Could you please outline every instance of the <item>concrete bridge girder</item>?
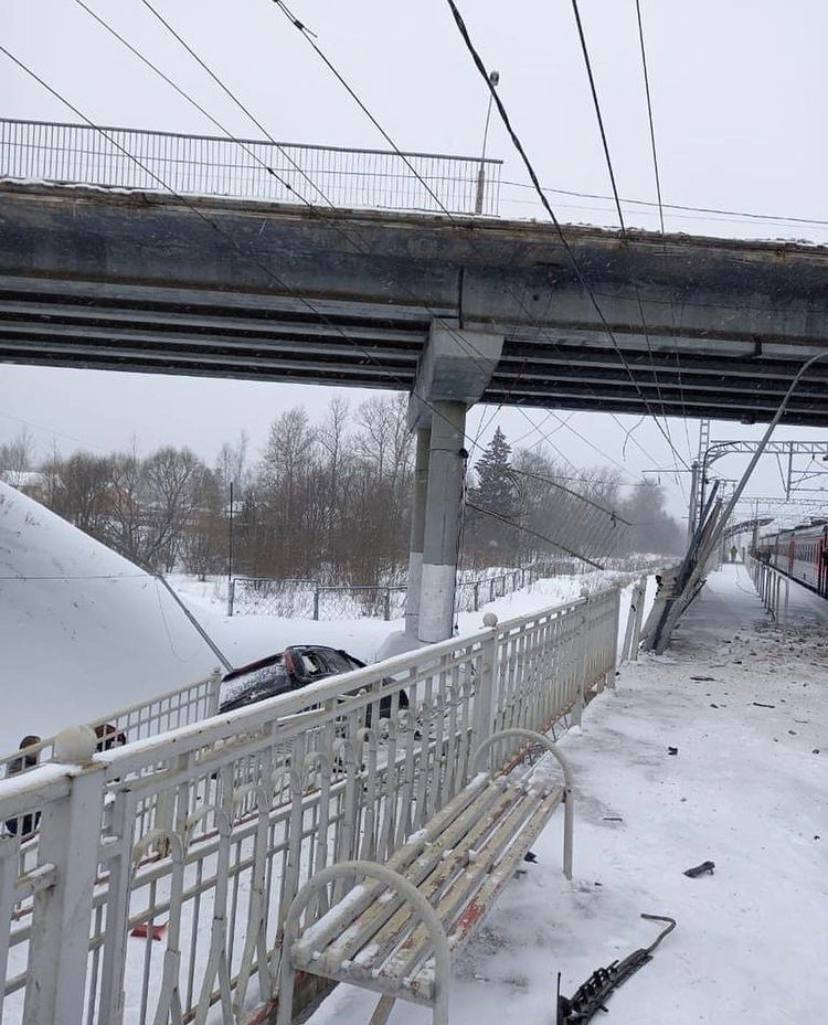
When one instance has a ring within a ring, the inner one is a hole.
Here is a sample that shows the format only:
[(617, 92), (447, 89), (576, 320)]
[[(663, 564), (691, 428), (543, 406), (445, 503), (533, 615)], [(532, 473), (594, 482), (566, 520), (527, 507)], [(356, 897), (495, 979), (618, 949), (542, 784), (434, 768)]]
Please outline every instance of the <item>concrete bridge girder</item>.
[[(532, 406), (761, 420), (771, 415), (777, 390), (828, 339), (828, 249), (778, 242), (752, 242), (632, 233), (625, 240), (610, 230), (568, 226), (563, 230), (616, 338), (612, 345), (550, 224), (349, 210), (320, 211), (275, 204), (134, 193), (0, 182), (0, 361), (293, 381), (318, 380), (363, 387), (411, 388), (432, 319), (454, 318), (468, 330), (504, 334), (502, 353), (482, 398)], [(812, 369), (786, 414), (787, 423), (827, 424), (828, 366)]]

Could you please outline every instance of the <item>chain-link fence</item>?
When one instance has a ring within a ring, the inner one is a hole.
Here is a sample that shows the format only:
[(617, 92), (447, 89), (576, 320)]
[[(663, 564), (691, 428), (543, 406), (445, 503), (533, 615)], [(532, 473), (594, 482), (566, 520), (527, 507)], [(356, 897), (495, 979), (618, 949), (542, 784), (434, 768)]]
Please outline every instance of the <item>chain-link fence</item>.
[(283, 618), (318, 618), (318, 599), (319, 583), (315, 580), (299, 578), (282, 579), (251, 577), (236, 577), (230, 581), (228, 591), (228, 615), (241, 614), (257, 614), (275, 616)]
[[(406, 587), (400, 584), (380, 585), (326, 585), (310, 579), (283, 579), (236, 577), (230, 583), (228, 598), (228, 614), (258, 614), (300, 619), (327, 620), (370, 618), (393, 620), (402, 618), (405, 614)], [(535, 564), (508, 570), (496, 570), (483, 575), (473, 575), (473, 571), (459, 571), (456, 594), (456, 612), (476, 611), (483, 605), (528, 586), (541, 576), (570, 575), (576, 572), (574, 560), (561, 560), (553, 563)]]

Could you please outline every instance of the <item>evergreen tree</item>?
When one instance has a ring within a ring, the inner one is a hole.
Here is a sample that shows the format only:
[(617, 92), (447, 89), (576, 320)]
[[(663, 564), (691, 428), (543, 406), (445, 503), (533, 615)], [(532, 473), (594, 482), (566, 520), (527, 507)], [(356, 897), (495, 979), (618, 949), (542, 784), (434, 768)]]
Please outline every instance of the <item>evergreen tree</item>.
[(510, 466), (511, 448), (499, 426), (483, 455), (475, 465), (477, 484), (470, 489), (469, 499), (477, 508), (469, 509), (466, 515), (463, 544), (467, 563), (483, 566), (508, 564), (515, 554), (520, 537), (519, 532), (499, 518), (513, 520), (518, 512), (518, 493)]
[(502, 430), (498, 426), (491, 441), (475, 467), (478, 483), (475, 493), (475, 503), (487, 510), (511, 519), (516, 509), (516, 489), (510, 466), (511, 449)]

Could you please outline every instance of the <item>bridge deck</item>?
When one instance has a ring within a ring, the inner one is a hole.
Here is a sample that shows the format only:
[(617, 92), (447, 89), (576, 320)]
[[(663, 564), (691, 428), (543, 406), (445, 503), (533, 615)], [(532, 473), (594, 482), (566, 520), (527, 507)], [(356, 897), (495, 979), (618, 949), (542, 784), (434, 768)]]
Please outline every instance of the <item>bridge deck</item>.
[[(753, 242), (635, 232), (622, 239), (614, 230), (566, 226), (566, 237), (614, 336), (610, 338), (551, 224), (497, 219), (323, 209), (237, 200), (176, 198), (147, 193), (3, 182), (0, 191), (0, 360), (8, 362), (410, 389), (432, 319), (446, 318), (466, 327), (505, 334), (503, 354), (482, 400), (530, 406), (755, 420), (768, 420), (801, 362), (828, 346), (828, 249), (785, 242)], [(799, 388), (785, 419), (790, 423), (828, 426), (828, 363), (814, 367)]]

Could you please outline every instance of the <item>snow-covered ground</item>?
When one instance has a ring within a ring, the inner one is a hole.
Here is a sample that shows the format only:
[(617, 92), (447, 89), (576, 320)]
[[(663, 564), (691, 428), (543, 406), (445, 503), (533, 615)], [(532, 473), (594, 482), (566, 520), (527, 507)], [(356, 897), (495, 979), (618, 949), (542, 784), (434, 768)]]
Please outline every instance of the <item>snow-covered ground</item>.
[(20, 492), (0, 482), (0, 692), (4, 708), (0, 721), (0, 755), (16, 749), (23, 734), (49, 736), (67, 725), (86, 721), (203, 677), (216, 664), (216, 658), (163, 587), (132, 564)]
[[(200, 582), (190, 577), (176, 576), (170, 578), (171, 584), (208, 631), (230, 662), (237, 666), (278, 651), (291, 644), (318, 643), (345, 649), (366, 662), (374, 660), (381, 645), (390, 634), (403, 628), (403, 621), (363, 618), (347, 620), (315, 620), (253, 614), (228, 617), (222, 589), (213, 581)], [(460, 635), (480, 630), (484, 612), (493, 611), (501, 621), (533, 613), (578, 597), (584, 592), (608, 586), (615, 581), (629, 579), (629, 575), (618, 571), (595, 572), (574, 576), (564, 576), (538, 580), (532, 586), (486, 604), (477, 612), (460, 613), (458, 619)]]
[[(570, 885), (560, 875), (561, 817), (556, 817), (535, 846), (539, 861), (513, 882), (456, 968), (452, 991), (452, 1025), (502, 1025), (502, 1020), (554, 1023), (556, 975), (568, 995), (596, 968), (651, 942), (657, 927), (640, 919), (640, 912), (674, 915), (679, 924), (648, 964), (612, 997), (609, 1006), (617, 1025), (822, 1022), (828, 998), (828, 807), (826, 671), (828, 667), (828, 603), (791, 584), (790, 628), (784, 636), (770, 623), (742, 566), (726, 566), (709, 584), (678, 628), (668, 657), (647, 657), (622, 669), (616, 693), (605, 692), (588, 709), (582, 726), (560, 740), (577, 773), (575, 878)], [(23, 732), (49, 733), (192, 680), (210, 669), (216, 660), (169, 597), (139, 570), (30, 500), (0, 485), (0, 623), (4, 715), (0, 721), (0, 751), (12, 748)], [(327, 642), (369, 661), (399, 622), (286, 620), (263, 615), (228, 617), (214, 586), (179, 577), (173, 583), (235, 665), (278, 650), (290, 643)], [(615, 573), (549, 579), (486, 606), (503, 620), (540, 610), (617, 579)], [(343, 985), (313, 1016), (311, 1025), (356, 1024), (370, 1019), (373, 997)], [(427, 1023), (430, 1014), (409, 1004), (396, 1005), (392, 1025)], [(708, 858), (716, 863), (715, 875), (688, 879), (683, 870)], [(479, 629), (484, 609), (459, 616), (462, 634)]]
[[(825, 1022), (828, 1003), (828, 683), (828, 603), (792, 586), (791, 628), (785, 638), (772, 627), (742, 566), (726, 566), (709, 584), (680, 626), (668, 657), (647, 657), (622, 669), (616, 693), (606, 692), (587, 709), (582, 726), (561, 739), (576, 776), (575, 879), (569, 884), (560, 873), (561, 817), (556, 815), (534, 848), (540, 861), (512, 883), (456, 967), (451, 994), (451, 1025), (503, 1025), (504, 1021), (554, 1024), (556, 975), (562, 972), (561, 991), (569, 996), (592, 971), (652, 942), (659, 927), (639, 918), (641, 912), (674, 916), (679, 924), (647, 964), (610, 998), (608, 1005), (614, 1025), (789, 1025)], [(311, 1025), (355, 1025), (369, 1020), (375, 997), (363, 991), (341, 985), (310, 1019)], [(431, 1012), (398, 1002), (389, 1021), (395, 1025), (426, 1025)], [(688, 879), (682, 871), (710, 858), (716, 873)]]
[[(4, 712), (0, 720), (0, 756), (14, 751), (23, 735), (51, 736), (65, 726), (98, 718), (200, 679), (214, 668), (218, 660), (161, 584), (142, 570), (20, 492), (0, 482), (0, 683)], [(276, 652), (290, 644), (321, 643), (343, 648), (370, 663), (389, 634), (400, 629), (403, 622), (368, 619), (314, 621), (262, 615), (226, 616), (226, 601), (215, 581), (200, 582), (191, 577), (174, 576), (172, 585), (235, 667)], [(620, 578), (622, 574), (612, 571), (537, 581), (529, 590), (514, 593), (458, 618), (462, 634), (480, 629), (484, 611), (494, 610), (501, 620), (540, 610)]]

